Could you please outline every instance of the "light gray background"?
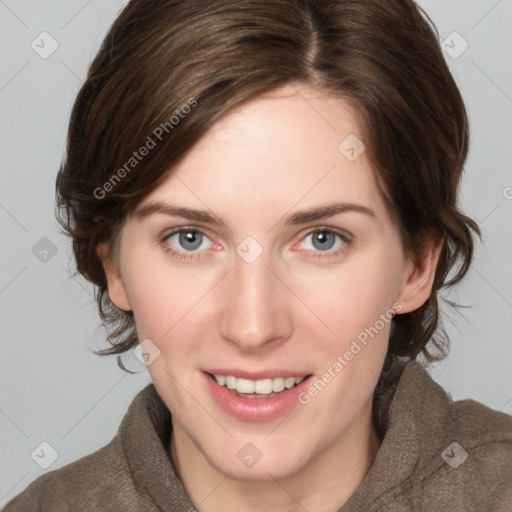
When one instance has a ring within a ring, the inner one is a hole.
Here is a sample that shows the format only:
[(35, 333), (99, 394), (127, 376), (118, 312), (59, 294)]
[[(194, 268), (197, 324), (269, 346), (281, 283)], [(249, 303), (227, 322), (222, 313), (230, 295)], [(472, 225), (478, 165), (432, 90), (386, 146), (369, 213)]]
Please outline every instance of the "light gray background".
[[(144, 368), (132, 354), (124, 356), (127, 367), (141, 371), (136, 375), (125, 374), (117, 367), (115, 356), (99, 358), (90, 350), (106, 347), (90, 286), (82, 280), (68, 277), (72, 266), (69, 241), (58, 233), (54, 213), (54, 182), (63, 153), (70, 108), (88, 67), (106, 31), (124, 3), (116, 0), (31, 1), (0, 0), (1, 66), (0, 72), (1, 132), (0, 222), (2, 235), (0, 280), (1, 344), (0, 461), (0, 507), (45, 471), (30, 456), (43, 440), (51, 444), (59, 456), (47, 470), (56, 469), (102, 447), (112, 439), (133, 396), (151, 380)], [(448, 297), (474, 307), (443, 317), (453, 345), (449, 357), (432, 369), (431, 375), (456, 399), (471, 398), (512, 415), (512, 344), (510, 338), (512, 323), (512, 222), (512, 176), (510, 168), (512, 148), (512, 69), (510, 65), (512, 0), (423, 0), (420, 4), (426, 9), (455, 53), (459, 53), (465, 42), (452, 34), (455, 30), (470, 46), (457, 58), (446, 56), (464, 96), (471, 120), (472, 147), (461, 194), (462, 209), (480, 223), (485, 239), (485, 246), (477, 246), (474, 265), (463, 284)], [(31, 42), (46, 30), (58, 43), (59, 47), (48, 59), (42, 59), (31, 47)], [(50, 238), (58, 252), (46, 262), (40, 261), (31, 250), (42, 237)]]

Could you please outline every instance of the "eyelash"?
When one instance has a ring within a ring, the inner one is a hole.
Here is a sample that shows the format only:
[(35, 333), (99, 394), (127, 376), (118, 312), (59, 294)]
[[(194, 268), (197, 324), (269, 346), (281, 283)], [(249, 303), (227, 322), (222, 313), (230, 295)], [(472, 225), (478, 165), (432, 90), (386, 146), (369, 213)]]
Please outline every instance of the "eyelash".
[[(209, 238), (204, 232), (197, 228), (191, 227), (183, 227), (176, 229), (164, 236), (160, 241), (165, 252), (180, 260), (187, 261), (194, 259), (201, 259), (206, 251), (201, 251), (197, 252), (191, 251), (177, 251), (167, 244), (168, 239), (174, 235), (181, 233), (187, 233), (189, 232), (200, 233), (207, 238)], [(325, 258), (337, 256), (346, 251), (352, 240), (348, 236), (334, 228), (320, 227), (312, 230), (305, 234), (301, 241), (312, 234), (319, 233), (331, 233), (336, 235), (342, 240), (343, 244), (341, 247), (333, 251), (306, 251), (315, 253), (309, 257), (318, 258)]]

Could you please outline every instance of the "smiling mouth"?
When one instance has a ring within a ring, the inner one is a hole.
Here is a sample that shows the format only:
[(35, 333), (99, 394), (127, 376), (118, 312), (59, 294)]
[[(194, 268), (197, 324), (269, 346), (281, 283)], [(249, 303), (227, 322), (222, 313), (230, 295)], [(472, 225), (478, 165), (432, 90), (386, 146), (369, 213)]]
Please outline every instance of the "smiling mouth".
[(284, 393), (288, 390), (293, 388), (300, 384), (303, 380), (307, 379), (311, 374), (305, 375), (301, 377), (289, 377), (287, 378), (279, 377), (272, 379), (248, 380), (250, 379), (237, 378), (233, 376), (216, 375), (206, 372), (212, 380), (214, 380), (219, 386), (224, 387), (232, 393), (238, 396), (251, 399), (256, 398), (270, 398)]

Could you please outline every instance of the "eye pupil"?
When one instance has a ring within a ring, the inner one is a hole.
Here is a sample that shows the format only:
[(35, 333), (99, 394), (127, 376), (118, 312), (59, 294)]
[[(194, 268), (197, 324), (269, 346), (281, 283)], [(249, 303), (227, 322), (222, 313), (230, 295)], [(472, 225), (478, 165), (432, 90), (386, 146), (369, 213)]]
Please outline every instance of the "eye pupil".
[[(335, 238), (334, 233), (326, 231), (319, 231), (314, 234), (313, 239), (313, 244), (317, 249), (324, 250), (332, 248), (335, 242)], [(316, 244), (318, 241), (320, 244), (318, 247)]]
[(189, 250), (193, 250), (198, 248), (201, 244), (202, 240), (202, 234), (196, 231), (188, 231), (180, 233), (179, 240), (180, 245), (184, 248)]

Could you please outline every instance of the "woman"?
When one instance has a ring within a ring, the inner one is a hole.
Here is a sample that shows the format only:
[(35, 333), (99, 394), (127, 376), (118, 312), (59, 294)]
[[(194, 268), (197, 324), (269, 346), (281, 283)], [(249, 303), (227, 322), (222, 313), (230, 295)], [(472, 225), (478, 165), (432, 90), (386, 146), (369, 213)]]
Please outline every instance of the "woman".
[[(136, 396), (113, 441), (101, 450), (37, 479), (4, 510), (231, 510), (399, 511), (404, 510), (509, 510), (512, 490), (512, 417), (473, 401), (453, 402), (416, 359), (421, 354), (430, 362), (443, 358), (448, 340), (439, 323), (438, 290), (458, 283), (470, 267), (477, 224), (457, 209), (457, 192), (468, 148), (468, 125), (462, 98), (444, 62), (434, 28), (413, 2), (408, 0), (298, 1), (137, 1), (130, 2), (111, 28), (78, 95), (71, 118), (66, 157), (57, 179), (58, 219), (72, 239), (78, 271), (97, 286), (99, 310), (113, 346), (100, 354), (117, 354), (136, 349), (154, 381)], [(459, 262), (460, 266), (451, 279), (446, 278)]]

